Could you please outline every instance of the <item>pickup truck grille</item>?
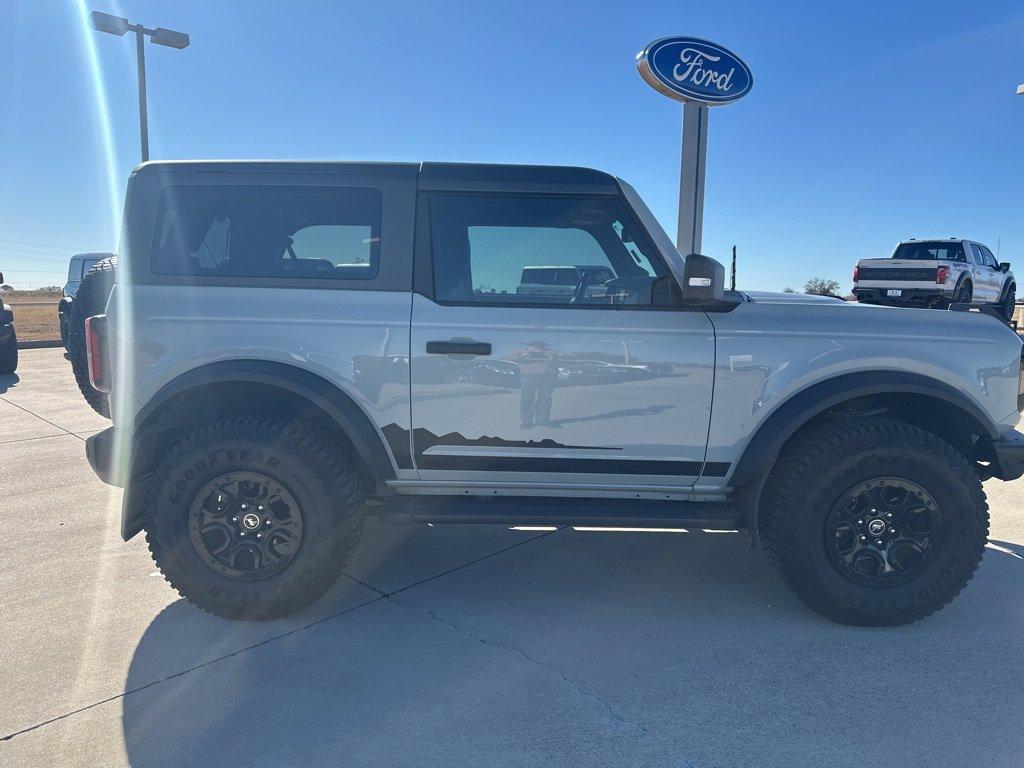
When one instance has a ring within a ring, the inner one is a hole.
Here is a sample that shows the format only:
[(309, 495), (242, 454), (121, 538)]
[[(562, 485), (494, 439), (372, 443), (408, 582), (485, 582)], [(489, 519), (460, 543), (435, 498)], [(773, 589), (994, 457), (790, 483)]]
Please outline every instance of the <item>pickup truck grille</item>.
[(933, 268), (870, 268), (861, 267), (858, 272), (859, 281), (873, 280), (878, 281), (920, 281), (935, 282), (937, 278), (937, 270)]

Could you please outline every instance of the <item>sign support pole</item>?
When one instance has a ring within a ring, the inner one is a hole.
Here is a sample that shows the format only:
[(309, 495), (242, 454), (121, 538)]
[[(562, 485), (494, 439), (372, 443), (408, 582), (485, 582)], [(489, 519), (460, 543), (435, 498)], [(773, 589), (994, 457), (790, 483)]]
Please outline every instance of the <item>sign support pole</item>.
[(684, 102), (680, 179), (679, 210), (677, 236), (677, 248), (683, 256), (701, 251), (708, 123), (709, 109), (707, 104), (690, 101)]

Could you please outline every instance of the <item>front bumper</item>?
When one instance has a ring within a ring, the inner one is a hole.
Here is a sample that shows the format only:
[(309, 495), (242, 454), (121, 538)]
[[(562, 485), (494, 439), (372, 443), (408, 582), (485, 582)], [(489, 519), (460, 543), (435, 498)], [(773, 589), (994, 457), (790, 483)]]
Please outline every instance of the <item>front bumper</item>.
[(1000, 440), (993, 441), (991, 445), (994, 459), (993, 475), (1005, 481), (1019, 479), (1024, 473), (1024, 435), (1015, 430), (1004, 434)]
[(890, 297), (886, 295), (888, 288), (866, 288), (854, 287), (853, 292), (857, 299), (866, 303), (882, 304), (892, 306), (938, 306), (948, 304), (952, 298), (953, 294), (952, 290), (933, 289), (901, 288), (901, 297)]

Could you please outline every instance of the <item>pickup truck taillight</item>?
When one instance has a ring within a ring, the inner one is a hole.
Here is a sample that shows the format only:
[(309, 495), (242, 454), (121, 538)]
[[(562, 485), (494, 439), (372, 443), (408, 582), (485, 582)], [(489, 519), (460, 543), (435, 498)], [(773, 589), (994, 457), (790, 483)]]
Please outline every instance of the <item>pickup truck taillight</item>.
[(859, 266), (855, 266), (853, 269), (853, 281), (854, 283), (858, 282), (859, 278)]
[(947, 280), (949, 273), (949, 266), (939, 266), (937, 270), (936, 280), (937, 284), (945, 284)]
[(96, 315), (86, 319), (85, 328), (87, 359), (90, 384), (98, 391), (106, 393), (111, 392), (108, 349), (108, 337), (106, 319), (106, 315)]

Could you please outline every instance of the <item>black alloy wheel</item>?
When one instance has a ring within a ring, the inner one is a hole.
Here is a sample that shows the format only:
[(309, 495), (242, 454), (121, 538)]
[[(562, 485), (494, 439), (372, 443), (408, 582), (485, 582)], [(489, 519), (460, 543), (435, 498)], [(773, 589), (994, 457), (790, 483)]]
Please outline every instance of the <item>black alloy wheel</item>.
[(826, 520), (825, 532), (826, 544), (831, 561), (842, 574), (857, 582), (871, 586), (891, 586), (909, 581), (925, 570), (934, 559), (941, 545), (944, 532), (943, 518), (934, 500), (921, 486), (907, 480), (896, 478), (879, 478), (860, 483), (846, 492), (834, 506)]
[(257, 472), (233, 472), (214, 478), (201, 487), (194, 497), (189, 513), (189, 528), (190, 538), (201, 560), (213, 570), (231, 578), (244, 580), (265, 578), (282, 570), (293, 558), (301, 545), (303, 529), (301, 511), (293, 495), (276, 480)]

